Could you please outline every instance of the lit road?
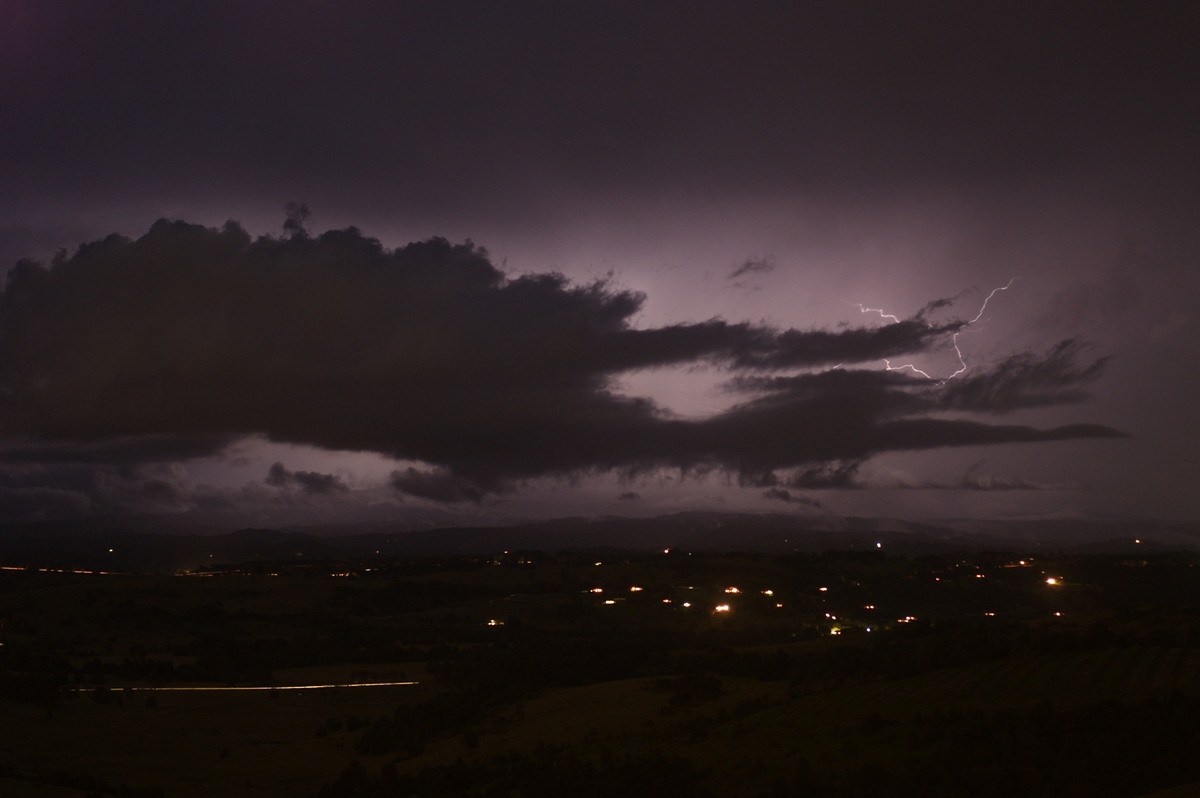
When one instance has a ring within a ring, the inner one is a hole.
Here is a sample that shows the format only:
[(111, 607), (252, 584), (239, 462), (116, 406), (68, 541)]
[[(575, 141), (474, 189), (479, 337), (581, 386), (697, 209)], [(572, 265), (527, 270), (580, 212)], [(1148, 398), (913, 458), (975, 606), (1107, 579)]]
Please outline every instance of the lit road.
[(180, 686), (158, 687), (137, 686), (133, 687), (111, 686), (75, 686), (68, 689), (74, 692), (88, 692), (98, 689), (126, 692), (206, 691), (235, 692), (259, 691), (310, 690), (407, 686), (419, 685), (419, 681), (399, 681), (391, 682), (340, 683), (299, 685), (259, 686)]

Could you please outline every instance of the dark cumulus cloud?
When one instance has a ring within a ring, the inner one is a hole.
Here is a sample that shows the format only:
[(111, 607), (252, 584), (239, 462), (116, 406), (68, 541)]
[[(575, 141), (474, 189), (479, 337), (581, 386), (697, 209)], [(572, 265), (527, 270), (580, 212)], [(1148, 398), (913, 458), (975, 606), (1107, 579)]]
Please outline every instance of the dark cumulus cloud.
[[(426, 465), (395, 470), (390, 481), (397, 492), (441, 502), (480, 502), (528, 479), (610, 471), (637, 473), (654, 469), (723, 470), (763, 487), (833, 487), (852, 481), (855, 464), (883, 451), (1116, 436), (1107, 426), (1079, 424), (1047, 429), (944, 416), (947, 409), (981, 415), (1081, 400), (1105, 361), (1082, 362), (1082, 345), (1070, 340), (1043, 354), (1021, 353), (967, 380), (941, 385), (898, 372), (849, 366), (940, 347), (967, 322), (930, 323), (921, 316), (874, 328), (786, 329), (716, 319), (644, 329), (633, 326), (644, 297), (604, 281), (575, 285), (557, 273), (506, 276), (477, 245), (432, 239), (390, 249), (353, 228), (312, 235), (295, 207), (289, 236), (252, 238), (235, 222), (218, 229), (163, 219), (136, 241), (113, 235), (44, 264), (24, 260), (9, 273), (0, 302), (0, 428), (9, 460), (103, 458), (133, 463), (214, 453), (247, 434), (331, 449), (377, 452)], [(725, 369), (745, 401), (708, 419), (677, 418), (649, 399), (617, 394), (615, 376), (636, 369), (701, 365)], [(319, 495), (346, 487), (332, 476), (276, 466), (267, 483)]]
[(750, 275), (768, 274), (776, 269), (775, 259), (771, 256), (765, 256), (763, 257), (754, 257), (748, 258), (731, 270), (726, 279), (733, 280)]
[(280, 462), (276, 462), (270, 468), (264, 482), (268, 485), (281, 488), (298, 488), (301, 492), (311, 495), (330, 495), (347, 492), (350, 488), (336, 475), (317, 472), (305, 471), (290, 471)]

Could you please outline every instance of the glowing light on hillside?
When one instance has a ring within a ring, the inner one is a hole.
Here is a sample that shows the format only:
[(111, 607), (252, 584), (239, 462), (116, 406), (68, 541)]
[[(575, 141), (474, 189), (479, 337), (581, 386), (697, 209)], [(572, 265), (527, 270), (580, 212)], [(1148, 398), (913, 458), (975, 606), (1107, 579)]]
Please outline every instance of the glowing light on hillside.
[(724, 612), (729, 612), (731, 608), (729, 604), (723, 604), (715, 606), (714, 610), (719, 613)]
[(819, 593), (820, 592), (828, 592), (829, 588), (823, 586), (818, 588)]
[(761, 591), (763, 595), (769, 596), (773, 596), (774, 595), (774, 591), (770, 589), (766, 589), (766, 590)]
[(630, 592), (640, 592), (644, 589), (643, 588), (639, 586), (632, 586), (629, 588)]
[(1059, 580), (1054, 577), (1049, 577), (1045, 579), (1045, 584), (1053, 586), (1060, 584)]
[(730, 586), (724, 589), (724, 592), (728, 594), (735, 594), (740, 593), (739, 588)]

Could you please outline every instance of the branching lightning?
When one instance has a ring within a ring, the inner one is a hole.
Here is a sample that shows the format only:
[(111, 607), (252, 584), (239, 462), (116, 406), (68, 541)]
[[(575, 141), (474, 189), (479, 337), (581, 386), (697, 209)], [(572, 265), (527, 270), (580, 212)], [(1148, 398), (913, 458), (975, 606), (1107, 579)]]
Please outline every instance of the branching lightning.
[[(959, 366), (954, 372), (939, 380), (911, 363), (893, 366), (888, 359), (884, 359), (886, 370), (890, 371), (907, 369), (931, 381), (937, 380), (939, 386), (967, 371), (968, 367), (963, 354), (959, 346), (959, 335), (968, 327), (978, 322), (983, 316), (991, 299), (999, 292), (1008, 290), (1018, 278), (1013, 277), (1005, 285), (993, 289), (984, 299), (976, 315), (968, 321), (962, 323), (960, 327), (954, 331), (951, 337), (952, 344)], [(878, 313), (881, 318), (889, 320), (893, 323), (899, 323), (900, 319), (894, 315), (886, 313), (883, 309), (867, 308), (860, 303), (855, 306), (863, 313)]]
[(884, 358), (884, 361), (886, 370), (891, 371), (908, 369), (930, 380), (936, 379), (926, 372), (918, 368), (913, 364), (909, 363), (896, 366), (892, 366), (889, 359)]

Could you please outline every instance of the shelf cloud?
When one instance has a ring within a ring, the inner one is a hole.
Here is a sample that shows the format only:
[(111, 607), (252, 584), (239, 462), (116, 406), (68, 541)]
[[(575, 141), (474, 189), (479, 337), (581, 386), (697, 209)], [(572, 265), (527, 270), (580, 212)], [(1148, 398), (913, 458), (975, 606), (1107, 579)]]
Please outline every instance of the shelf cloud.
[[(645, 297), (605, 280), (576, 285), (557, 273), (508, 275), (479, 246), (433, 238), (390, 250), (353, 227), (312, 236), (298, 223), (283, 237), (251, 237), (236, 222), (215, 228), (162, 219), (136, 241), (114, 235), (42, 264), (24, 260), (9, 274), (0, 303), (0, 459), (10, 463), (69, 462), (148, 463), (210, 455), (249, 435), (329, 449), (369, 451), (425, 465), (394, 470), (389, 484), (398, 493), (446, 503), (483, 501), (528, 479), (610, 471), (632, 474), (660, 468), (725, 471), (752, 485), (800, 487), (848, 485), (859, 462), (884, 451), (1119, 436), (1114, 428), (1080, 423), (1046, 429), (965, 418), (1082, 401), (1108, 361), (1087, 358), (1084, 344), (1068, 339), (1045, 353), (1019, 352), (988, 370), (944, 384), (897, 371), (855, 366), (941, 347), (966, 321), (931, 322), (922, 314), (878, 327), (789, 329), (717, 319), (647, 328), (633, 325)], [(679, 418), (648, 398), (619, 395), (616, 375), (647, 368), (718, 368), (743, 401), (708, 418)], [(312, 495), (348, 490), (334, 475), (289, 470), (276, 462), (265, 483)], [(742, 271), (765, 271), (765, 265), (748, 261)]]

